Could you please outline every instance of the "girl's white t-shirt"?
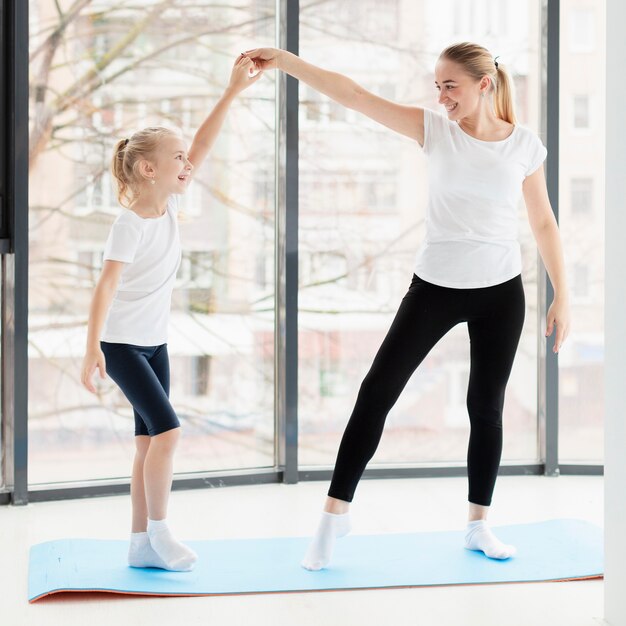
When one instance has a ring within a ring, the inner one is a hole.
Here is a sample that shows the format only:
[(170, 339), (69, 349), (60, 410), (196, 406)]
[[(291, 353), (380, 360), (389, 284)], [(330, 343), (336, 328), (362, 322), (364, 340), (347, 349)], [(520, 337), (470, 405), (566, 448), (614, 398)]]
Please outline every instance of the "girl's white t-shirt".
[(180, 237), (177, 220), (178, 208), (178, 196), (172, 195), (168, 198), (167, 209), (162, 216), (155, 218), (141, 218), (131, 210), (125, 210), (114, 222), (105, 246), (103, 260), (121, 261), (125, 263), (101, 336), (101, 341), (146, 346), (156, 346), (167, 342), (171, 296), (181, 259)]
[(492, 286), (507, 281), (521, 273), (521, 252), (518, 240), (518, 208), (524, 178), (536, 171), (546, 158), (547, 150), (537, 136), (529, 129), (515, 125), (510, 136), (500, 141), (484, 141), (471, 137), (445, 115), (425, 108), (424, 113), (424, 153), (428, 156), (429, 170), (429, 196), (426, 213), (426, 236), (417, 254), (414, 272), (419, 277), (440, 286), (459, 288), (475, 288)]

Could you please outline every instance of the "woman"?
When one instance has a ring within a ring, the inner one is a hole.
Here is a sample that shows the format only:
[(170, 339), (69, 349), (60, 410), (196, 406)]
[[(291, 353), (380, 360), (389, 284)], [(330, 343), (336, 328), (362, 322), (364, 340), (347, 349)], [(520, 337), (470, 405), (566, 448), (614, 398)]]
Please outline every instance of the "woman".
[(321, 522), (301, 565), (313, 571), (329, 565), (335, 540), (350, 531), (349, 506), (364, 469), (377, 448), (387, 415), (415, 369), (439, 340), (457, 323), (467, 323), (471, 345), (471, 365), (467, 402), (471, 426), (468, 454), (469, 514), (464, 547), (497, 559), (506, 559), (514, 555), (516, 549), (499, 541), (486, 524), (501, 456), (502, 444), (502, 413), (505, 391), (523, 326), (525, 304), (521, 273), (521, 254), (517, 236), (517, 205), (523, 193), (532, 231), (556, 293), (547, 314), (547, 335), (551, 335), (556, 324), (555, 354), (569, 333), (569, 310), (562, 244), (548, 197), (542, 164), (548, 151), (531, 131), (516, 124), (509, 75), (484, 47), (467, 42), (449, 46), (440, 55), (435, 68), (435, 83), (445, 114), (418, 107), (400, 105), (374, 95), (345, 76), (318, 68), (287, 52), (266, 47), (246, 52), (259, 70), (278, 68), (340, 103), (418, 142), (429, 159), (429, 193), (425, 240), (418, 253), (411, 285), (364, 381), (342, 439)]

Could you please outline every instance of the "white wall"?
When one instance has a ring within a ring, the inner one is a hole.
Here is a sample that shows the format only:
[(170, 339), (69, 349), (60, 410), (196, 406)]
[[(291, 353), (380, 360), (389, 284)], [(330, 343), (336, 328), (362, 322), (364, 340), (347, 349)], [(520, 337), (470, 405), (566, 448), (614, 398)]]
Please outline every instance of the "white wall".
[(626, 99), (626, 84), (624, 70), (626, 66), (626, 39), (623, 34), (626, 21), (626, 3), (622, 0), (607, 0), (606, 9), (606, 86), (606, 208), (605, 347), (606, 418), (605, 428), (605, 622), (611, 626), (626, 626), (626, 367), (626, 245), (624, 239), (626, 235), (626, 118), (624, 114)]

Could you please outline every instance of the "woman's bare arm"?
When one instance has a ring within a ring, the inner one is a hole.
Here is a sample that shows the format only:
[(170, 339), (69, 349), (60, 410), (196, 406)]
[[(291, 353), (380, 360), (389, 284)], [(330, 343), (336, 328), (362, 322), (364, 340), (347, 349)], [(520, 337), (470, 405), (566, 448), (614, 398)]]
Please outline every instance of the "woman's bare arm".
[(289, 52), (272, 48), (260, 48), (246, 52), (246, 55), (254, 61), (257, 68), (261, 70), (277, 68), (298, 79), (342, 105), (357, 111), (395, 131), (416, 140), (423, 146), (424, 130), (424, 108), (399, 104), (378, 96), (368, 91), (347, 76), (323, 69), (307, 62)]

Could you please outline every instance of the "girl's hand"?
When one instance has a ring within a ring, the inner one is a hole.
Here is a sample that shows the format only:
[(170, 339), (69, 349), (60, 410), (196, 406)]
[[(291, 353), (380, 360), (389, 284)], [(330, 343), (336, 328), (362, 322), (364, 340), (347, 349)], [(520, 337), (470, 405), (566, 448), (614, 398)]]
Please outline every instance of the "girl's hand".
[(251, 59), (254, 63), (255, 68), (262, 71), (270, 69), (276, 69), (278, 65), (279, 56), (282, 51), (280, 49), (272, 48), (258, 48), (246, 51), (245, 56)]
[(97, 367), (100, 374), (100, 378), (104, 379), (106, 375), (105, 362), (105, 357), (102, 351), (99, 349), (92, 349), (87, 351), (84, 358), (81, 373), (81, 383), (91, 392), (95, 394), (96, 393), (96, 389), (92, 381), (92, 377)]
[(552, 334), (555, 323), (557, 327), (555, 342), (553, 349), (553, 353), (558, 353), (563, 343), (569, 334), (570, 326), (570, 322), (569, 305), (567, 300), (555, 298), (547, 313), (547, 324), (546, 337)]
[(251, 59), (242, 54), (235, 61), (229, 82), (228, 89), (235, 93), (239, 93), (260, 79), (262, 73), (260, 70), (256, 75), (252, 76), (254, 69), (254, 65)]

